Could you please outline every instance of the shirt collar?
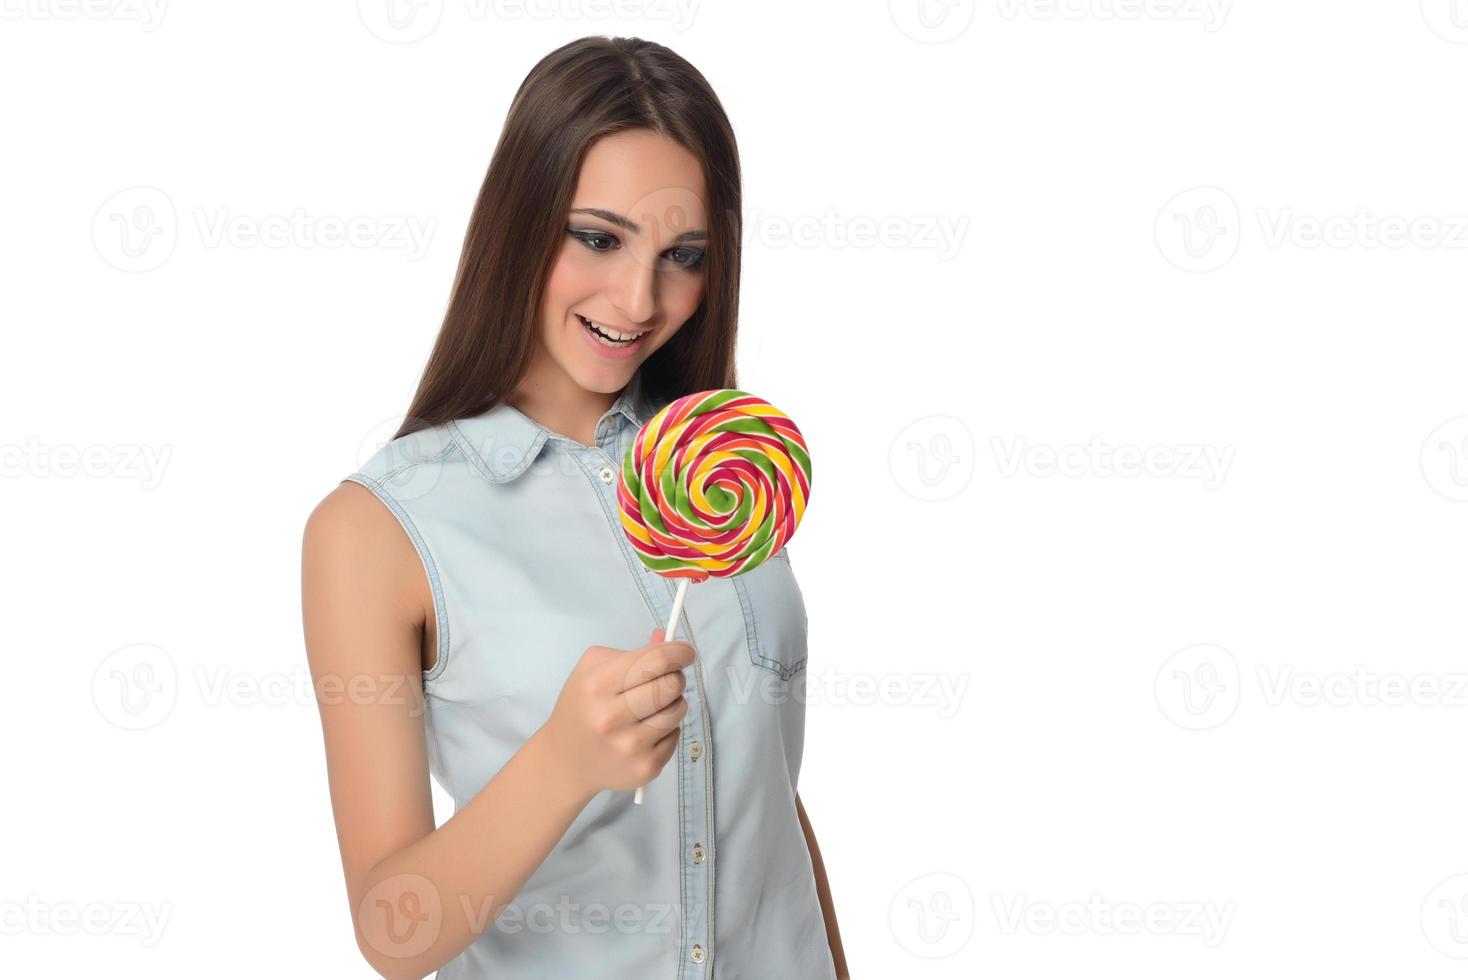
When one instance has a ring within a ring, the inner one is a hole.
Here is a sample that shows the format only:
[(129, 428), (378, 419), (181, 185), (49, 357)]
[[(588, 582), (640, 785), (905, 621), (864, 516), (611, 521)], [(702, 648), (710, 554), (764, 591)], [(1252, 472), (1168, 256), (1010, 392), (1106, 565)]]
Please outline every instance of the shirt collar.
[[(507, 402), (502, 401), (480, 415), (448, 422), (449, 433), (473, 466), (491, 482), (502, 483), (514, 480), (534, 462), (548, 441), (557, 440), (570, 447), (584, 448), (583, 444), (546, 428), (524, 414)], [(620, 419), (640, 428), (656, 411), (642, 383), (642, 372), (639, 368), (610, 408), (599, 419), (595, 430), (599, 440), (609, 425), (619, 424)]]

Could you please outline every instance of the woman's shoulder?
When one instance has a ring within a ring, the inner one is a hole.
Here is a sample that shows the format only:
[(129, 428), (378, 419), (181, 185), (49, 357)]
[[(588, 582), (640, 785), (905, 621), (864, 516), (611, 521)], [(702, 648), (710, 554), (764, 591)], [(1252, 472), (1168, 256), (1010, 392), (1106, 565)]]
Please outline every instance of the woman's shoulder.
[(303, 561), (331, 571), (331, 576), (361, 593), (410, 597), (410, 608), (433, 607), (425, 587), (414, 532), (415, 498), (426, 496), (434, 485), (440, 483), (439, 470), (456, 449), (447, 423), (425, 427), (400, 436), (390, 433), (369, 434), (358, 452), (358, 465), (321, 498), (307, 518), (303, 536)]
[(361, 601), (396, 606), (414, 618), (433, 605), (423, 582), (419, 559), (411, 541), (405, 536), (399, 520), (375, 493), (359, 483), (344, 479), (318, 502), (307, 517), (302, 538), (302, 567), (322, 573), (308, 578), (330, 583)]
[[(374, 492), (360, 483), (349, 479), (343, 479), (319, 501), (308, 515), (303, 533), (304, 546), (309, 550), (343, 563), (356, 558), (368, 558), (379, 563), (384, 556), (403, 550), (397, 545), (405, 543), (399, 521)], [(404, 554), (416, 561), (410, 546)]]
[(414, 471), (433, 468), (443, 464), (455, 455), (457, 447), (451, 423), (445, 422), (415, 430), (406, 434), (389, 438), (374, 447), (370, 441), (366, 443), (361, 453), (362, 458), (356, 470), (344, 477), (375, 491), (385, 488), (399, 487), (410, 482)]

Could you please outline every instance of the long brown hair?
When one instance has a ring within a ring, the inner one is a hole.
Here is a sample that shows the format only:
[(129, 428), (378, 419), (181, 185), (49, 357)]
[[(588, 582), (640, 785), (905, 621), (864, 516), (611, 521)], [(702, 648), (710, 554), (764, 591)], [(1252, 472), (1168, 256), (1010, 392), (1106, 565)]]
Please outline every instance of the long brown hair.
[(549, 52), (525, 77), (515, 95), (472, 212), (444, 320), (405, 419), (393, 438), (453, 419), (478, 416), (503, 400), (526, 374), (538, 341), (541, 294), (561, 241), (581, 162), (592, 143), (605, 135), (644, 127), (678, 142), (702, 162), (709, 218), (704, 296), (693, 316), (640, 367), (644, 391), (659, 406), (692, 391), (737, 387), (734, 359), (742, 235), (740, 169), (732, 126), (708, 82), (696, 68), (662, 44), (636, 38), (588, 36)]

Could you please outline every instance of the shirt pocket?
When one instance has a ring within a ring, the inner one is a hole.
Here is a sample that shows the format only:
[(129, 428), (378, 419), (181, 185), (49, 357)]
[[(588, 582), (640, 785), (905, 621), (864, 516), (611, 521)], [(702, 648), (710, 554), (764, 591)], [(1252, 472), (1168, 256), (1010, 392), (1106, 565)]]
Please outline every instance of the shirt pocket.
[(757, 667), (771, 671), (782, 679), (788, 679), (805, 667), (807, 659), (808, 622), (804, 602), (785, 548), (751, 571), (732, 578), (742, 608), (747, 649), (751, 663)]

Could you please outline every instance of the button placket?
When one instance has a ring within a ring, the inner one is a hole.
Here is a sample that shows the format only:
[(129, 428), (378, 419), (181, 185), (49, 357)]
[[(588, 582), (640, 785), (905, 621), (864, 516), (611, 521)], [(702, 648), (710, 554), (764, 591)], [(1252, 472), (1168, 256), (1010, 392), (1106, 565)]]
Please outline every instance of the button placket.
[[(685, 696), (689, 697), (690, 709), (684, 720), (684, 740), (689, 742), (689, 752), (679, 754), (680, 792), (686, 785), (689, 797), (679, 801), (689, 814), (689, 820), (680, 823), (680, 854), (684, 855), (681, 872), (688, 885), (686, 895), (705, 895), (702, 901), (693, 898), (686, 906), (688, 929), (684, 939), (694, 938), (702, 940), (693, 945), (689, 958), (696, 964), (711, 963), (713, 950), (714, 904), (712, 817), (714, 802), (711, 770), (712, 758), (695, 765), (705, 753), (704, 744), (709, 738), (706, 695), (700, 658), (696, 656), (691, 666), (695, 682), (692, 689), (685, 688)], [(659, 600), (659, 621), (666, 623), (676, 585), (649, 570), (648, 575), (663, 582), (663, 590), (652, 590)], [(689, 643), (697, 650), (698, 646), (688, 618), (687, 600), (678, 624)]]
[[(696, 656), (692, 668), (694, 684), (684, 689), (690, 705), (683, 722), (680, 740), (689, 743), (688, 753), (678, 753), (678, 808), (689, 817), (680, 821), (679, 842), (683, 934), (682, 942), (692, 964), (708, 964), (698, 975), (710, 970), (713, 951), (714, 845), (712, 837), (713, 782), (711, 772), (712, 759), (701, 660)], [(649, 588), (643, 589), (658, 624), (666, 626), (676, 584), (641, 565), (617, 520), (615, 458), (626, 449), (614, 444), (604, 448), (599, 444), (594, 451), (604, 463), (596, 472), (611, 506), (607, 513), (631, 567), (641, 571)], [(685, 603), (678, 631), (697, 650)], [(625, 436), (629, 445), (637, 430), (628, 425), (613, 437)]]

